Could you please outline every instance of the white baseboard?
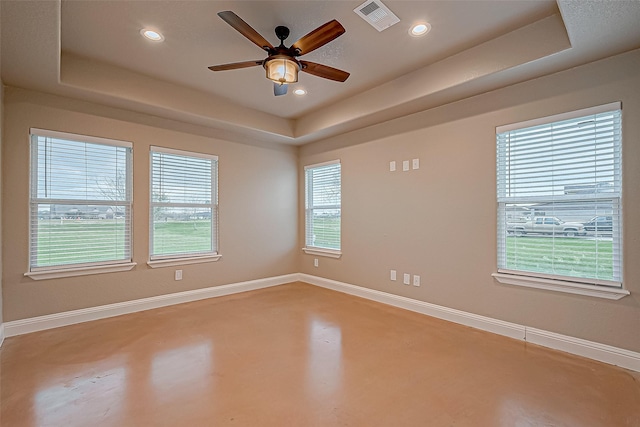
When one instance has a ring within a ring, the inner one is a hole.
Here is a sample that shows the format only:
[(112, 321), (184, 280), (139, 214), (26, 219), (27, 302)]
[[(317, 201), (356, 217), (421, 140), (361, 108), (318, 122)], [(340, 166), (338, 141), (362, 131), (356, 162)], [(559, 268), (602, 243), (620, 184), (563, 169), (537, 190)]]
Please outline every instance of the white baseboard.
[(311, 284), (401, 308), (471, 327), (573, 354), (640, 372), (640, 353), (581, 339), (503, 321), (425, 302), (384, 292), (306, 274), (300, 274), (298, 280)]
[(305, 274), (301, 274), (299, 280), (318, 286), (357, 296), (445, 320), (517, 339), (524, 340), (525, 334), (525, 327), (520, 325), (495, 319), (437, 305), (405, 297), (332, 280)]
[(182, 292), (66, 312), (7, 322), (0, 324), (0, 346), (4, 338), (69, 325), (178, 304), (193, 301), (265, 288), (298, 281), (371, 300), (482, 330), (592, 359), (640, 372), (640, 353), (598, 343), (499, 320), (384, 292), (350, 284), (306, 274), (296, 273), (286, 275)]
[(3, 326), (7, 337), (13, 336), (100, 319), (183, 303), (270, 287), (297, 281), (300, 276), (296, 273), (286, 275), (231, 284), (199, 289), (106, 305), (70, 311), (20, 320), (5, 322)]
[(533, 328), (526, 328), (526, 341), (546, 347), (589, 358), (595, 360), (629, 369), (635, 371), (640, 372), (640, 353), (635, 352), (599, 343), (559, 334)]

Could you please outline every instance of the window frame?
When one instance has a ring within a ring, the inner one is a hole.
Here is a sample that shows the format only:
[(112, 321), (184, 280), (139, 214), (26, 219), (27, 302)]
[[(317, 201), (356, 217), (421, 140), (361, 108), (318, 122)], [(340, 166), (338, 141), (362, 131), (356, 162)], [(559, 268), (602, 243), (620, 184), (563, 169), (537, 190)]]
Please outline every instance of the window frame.
[[(218, 261), (222, 256), (219, 252), (219, 216), (218, 183), (219, 159), (217, 155), (150, 145), (149, 154), (149, 258), (147, 263), (151, 268), (164, 267)], [(198, 204), (170, 202), (153, 202), (154, 165), (153, 158), (154, 153), (161, 153), (197, 159), (206, 159), (212, 161), (211, 180), (211, 194), (210, 203)], [(211, 235), (212, 251), (179, 253), (160, 255), (153, 255), (154, 241), (154, 207), (195, 207), (207, 207), (211, 209)]]
[[(614, 233), (612, 244), (614, 244), (614, 255), (618, 249), (617, 254), (619, 258), (619, 280), (604, 280), (534, 272), (523, 270), (512, 270), (501, 266), (501, 262), (506, 262), (501, 251), (505, 250), (507, 230), (501, 226), (506, 217), (506, 206), (510, 203), (519, 203), (515, 201), (506, 201), (507, 197), (501, 197), (501, 191), (506, 182), (502, 182), (500, 176), (502, 166), (499, 136), (507, 132), (542, 125), (603, 113), (620, 111), (622, 116), (622, 106), (620, 102), (615, 102), (607, 104), (522, 122), (496, 127), (497, 215), (497, 273), (491, 274), (500, 283), (604, 298), (613, 299), (619, 299), (629, 294), (629, 290), (624, 290), (622, 281), (623, 265), (622, 222), (623, 218), (622, 197), (622, 189), (614, 196), (606, 194), (602, 195), (594, 195), (591, 200), (617, 200), (613, 210), (619, 210), (619, 216), (618, 233)], [(622, 163), (620, 154), (620, 158), (615, 165), (617, 177), (622, 187)], [(562, 197), (548, 196), (547, 202), (563, 202)], [(622, 151), (622, 135), (615, 144), (620, 144), (616, 148)], [(544, 197), (540, 197), (530, 202), (540, 202)], [(526, 195), (515, 199), (526, 199)]]
[[(305, 207), (304, 235), (305, 245), (302, 250), (307, 254), (312, 255), (339, 259), (342, 255), (342, 211), (341, 207), (342, 201), (342, 167), (340, 159), (328, 161), (304, 166), (304, 177), (305, 183), (304, 187), (305, 195), (304, 199)], [(340, 201), (339, 205), (323, 205), (322, 207), (310, 206), (312, 203), (312, 193), (309, 193), (308, 172), (312, 170), (332, 165), (340, 165)], [(316, 209), (334, 209), (340, 211), (339, 219), (340, 235), (340, 249), (327, 248), (319, 246), (310, 245), (308, 233), (309, 227), (309, 219), (313, 217), (312, 212)]]
[[(133, 259), (133, 144), (127, 141), (35, 128), (29, 128), (29, 208), (28, 223), (29, 231), (27, 272), (23, 275), (34, 280), (39, 280), (78, 276), (131, 270), (136, 264)], [(33, 241), (34, 218), (38, 220), (37, 208), (40, 204), (97, 205), (109, 206), (113, 205), (124, 206), (130, 215), (125, 215), (125, 229), (128, 229), (128, 245), (124, 248), (127, 258), (92, 262), (86, 262), (70, 264), (58, 264), (50, 266), (32, 266), (34, 245), (37, 249), (37, 242)], [(37, 195), (38, 169), (34, 169), (34, 156), (37, 152), (34, 143), (39, 137), (57, 139), (74, 142), (127, 148), (125, 168), (125, 188), (126, 200), (108, 201), (92, 199), (42, 198)]]

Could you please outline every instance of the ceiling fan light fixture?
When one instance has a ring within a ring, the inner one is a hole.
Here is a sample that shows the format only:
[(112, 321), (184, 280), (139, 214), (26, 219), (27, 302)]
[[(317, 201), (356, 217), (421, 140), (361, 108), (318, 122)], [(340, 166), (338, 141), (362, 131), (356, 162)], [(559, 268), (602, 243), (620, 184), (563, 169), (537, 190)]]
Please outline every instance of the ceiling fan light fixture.
[(271, 80), (277, 83), (284, 84), (294, 83), (298, 81), (298, 73), (300, 69), (300, 66), (298, 62), (288, 57), (274, 57), (265, 61), (264, 67), (266, 71), (266, 77)]

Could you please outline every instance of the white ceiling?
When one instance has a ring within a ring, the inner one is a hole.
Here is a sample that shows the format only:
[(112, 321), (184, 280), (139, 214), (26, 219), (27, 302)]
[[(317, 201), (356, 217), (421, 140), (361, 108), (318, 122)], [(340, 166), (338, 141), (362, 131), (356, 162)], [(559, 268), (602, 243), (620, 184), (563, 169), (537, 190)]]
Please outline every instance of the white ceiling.
[[(241, 105), (288, 118), (295, 118), (316, 107), (349, 96), (390, 80), (452, 54), (557, 11), (555, 0), (507, 2), (388, 2), (397, 15), (404, 18), (401, 22), (380, 33), (355, 14), (352, 10), (361, 2), (166, 2), (62, 2), (62, 50), (80, 56), (106, 62), (154, 77), (224, 97)], [(328, 21), (335, 18), (346, 28), (346, 34), (302, 58), (351, 72), (350, 78), (343, 84), (301, 73), (297, 87), (308, 89), (308, 95), (302, 100), (290, 94), (282, 98), (274, 98), (272, 86), (261, 67), (213, 73), (206, 68), (210, 65), (266, 58), (267, 54), (220, 19), (215, 13), (224, 10), (232, 10), (274, 45), (279, 44), (273, 29), (279, 25), (287, 25), (291, 31), (287, 45)], [(408, 28), (414, 21), (426, 19), (432, 22), (433, 30), (428, 36), (417, 38), (409, 36)], [(139, 29), (149, 25), (160, 30), (167, 39), (162, 43), (147, 42), (139, 34)], [(480, 13), (491, 18), (488, 23), (475, 19)]]
[[(353, 12), (362, 1), (92, 1), (30, 2), (2, 1), (2, 79), (5, 84), (40, 90), (219, 129), (227, 136), (241, 135), (292, 144), (305, 143), (553, 72), (640, 47), (640, 1), (537, 0), (533, 1), (384, 1), (402, 21), (380, 33)], [(344, 35), (302, 58), (351, 72), (344, 84), (301, 73), (297, 86), (309, 91), (303, 98), (292, 94), (274, 98), (272, 83), (265, 78), (263, 68), (257, 67), (213, 73), (206, 68), (211, 65), (262, 59), (267, 55), (217, 16), (217, 11), (232, 10), (276, 46), (278, 41), (273, 31), (277, 25), (286, 25), (292, 30), (287, 45), (331, 19), (337, 19), (347, 29)], [(431, 33), (419, 39), (408, 35), (409, 26), (420, 20), (432, 24)], [(166, 37), (163, 43), (148, 42), (139, 35), (142, 27), (158, 29)]]

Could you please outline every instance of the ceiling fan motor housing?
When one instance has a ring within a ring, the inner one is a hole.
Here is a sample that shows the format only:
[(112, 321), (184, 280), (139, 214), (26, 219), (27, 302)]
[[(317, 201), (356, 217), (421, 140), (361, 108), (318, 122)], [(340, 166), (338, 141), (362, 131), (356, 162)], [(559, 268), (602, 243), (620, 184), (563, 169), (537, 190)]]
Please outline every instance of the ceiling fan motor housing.
[(288, 27), (284, 26), (277, 26), (275, 29), (275, 33), (278, 38), (281, 42), (281, 46), (283, 44), (284, 40), (288, 38), (290, 31)]

